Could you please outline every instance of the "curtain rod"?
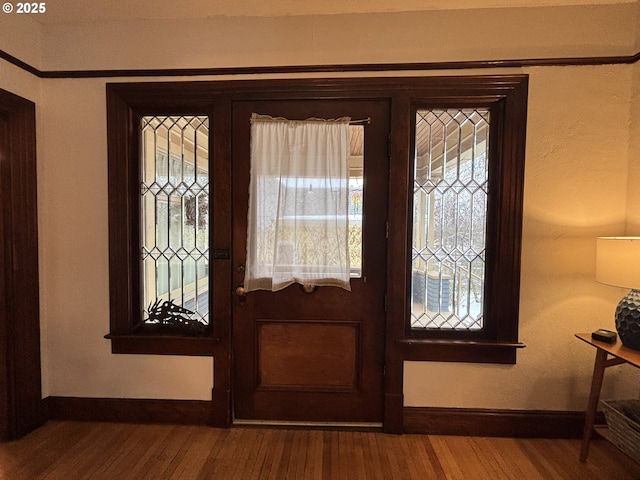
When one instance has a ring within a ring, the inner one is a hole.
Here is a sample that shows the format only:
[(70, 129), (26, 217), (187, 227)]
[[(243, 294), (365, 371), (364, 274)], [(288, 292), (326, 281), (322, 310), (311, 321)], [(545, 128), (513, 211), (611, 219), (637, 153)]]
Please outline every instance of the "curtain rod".
[(348, 123), (351, 125), (362, 125), (369, 124), (371, 123), (371, 119), (370, 117), (366, 117), (366, 118), (356, 120), (352, 120)]
[[(252, 113), (251, 122), (258, 121), (284, 120), (288, 120), (282, 117), (272, 117), (272, 116), (255, 113)], [(371, 118), (369, 117), (353, 120), (348, 121), (349, 125), (365, 125), (371, 123)], [(305, 120), (293, 120), (296, 121), (328, 121), (325, 119), (321, 119), (314, 117), (312, 117)], [(346, 117), (340, 117), (342, 118), (327, 120), (329, 121), (342, 120)]]

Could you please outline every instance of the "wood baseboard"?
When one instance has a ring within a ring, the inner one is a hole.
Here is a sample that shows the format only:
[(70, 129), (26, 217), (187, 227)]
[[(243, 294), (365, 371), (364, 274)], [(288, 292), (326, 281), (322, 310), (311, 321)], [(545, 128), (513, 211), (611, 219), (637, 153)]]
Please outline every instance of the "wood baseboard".
[[(581, 438), (584, 426), (585, 412), (573, 411), (550, 411), (471, 409), (458, 408), (404, 407), (404, 414), (403, 429), (404, 433), (477, 436), (547, 438)], [(604, 423), (604, 416), (600, 413), (596, 419), (596, 423)]]
[[(402, 433), (393, 428), (393, 433), (505, 437), (580, 438), (583, 430), (585, 413), (575, 411), (542, 411), (415, 407), (403, 407)], [(48, 418), (55, 420), (93, 421), (108, 422), (207, 425), (222, 428), (230, 427), (226, 413), (216, 412), (221, 406), (227, 405), (229, 398), (224, 391), (214, 402), (193, 400), (131, 399), (109, 398), (47, 397), (44, 401)], [(599, 412), (595, 423), (604, 423), (604, 416)]]
[(195, 425), (209, 425), (216, 426), (213, 421), (214, 417), (211, 401), (186, 400), (134, 399), (108, 398), (87, 398), (50, 396), (44, 400), (49, 419), (62, 420), (137, 423), (182, 424)]

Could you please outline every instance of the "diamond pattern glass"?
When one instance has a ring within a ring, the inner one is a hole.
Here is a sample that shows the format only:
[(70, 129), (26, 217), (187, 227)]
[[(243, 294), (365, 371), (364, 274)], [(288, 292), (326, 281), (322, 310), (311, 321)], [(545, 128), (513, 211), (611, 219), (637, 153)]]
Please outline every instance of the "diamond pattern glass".
[(483, 329), (483, 317), (489, 138), (489, 111), (481, 109), (421, 109), (416, 112), (413, 214), (411, 297), (411, 329), (478, 330)]
[(141, 249), (142, 289), (144, 317), (150, 318), (150, 308), (156, 301), (169, 302), (189, 310), (189, 319), (202, 325), (209, 325), (209, 211), (210, 203), (209, 188), (209, 118), (204, 116), (144, 116), (141, 121), (141, 156), (142, 176), (140, 200), (141, 210)]

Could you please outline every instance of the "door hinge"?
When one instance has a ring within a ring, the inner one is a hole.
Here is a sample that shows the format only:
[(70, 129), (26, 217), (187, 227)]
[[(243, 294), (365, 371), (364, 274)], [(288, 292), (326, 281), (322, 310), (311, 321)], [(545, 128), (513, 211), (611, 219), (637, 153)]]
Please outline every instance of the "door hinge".
[(389, 237), (389, 223), (387, 220), (385, 227), (385, 238), (388, 239)]
[(388, 137), (387, 147), (388, 147), (387, 155), (389, 160), (391, 159), (392, 153), (392, 136), (391, 132), (389, 132)]

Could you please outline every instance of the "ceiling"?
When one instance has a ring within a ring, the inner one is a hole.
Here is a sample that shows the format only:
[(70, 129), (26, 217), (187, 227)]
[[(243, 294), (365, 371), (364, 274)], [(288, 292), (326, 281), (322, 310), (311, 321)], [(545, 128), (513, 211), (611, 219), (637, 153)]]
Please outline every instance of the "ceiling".
[(517, 7), (588, 5), (635, 3), (640, 0), (457, 0), (453, 1), (449, 0), (193, 0), (187, 1), (161, 0), (56, 0), (46, 3), (47, 13), (32, 16), (36, 21), (45, 24), (152, 19), (176, 19), (203, 18), (221, 16), (281, 16), (389, 12)]

